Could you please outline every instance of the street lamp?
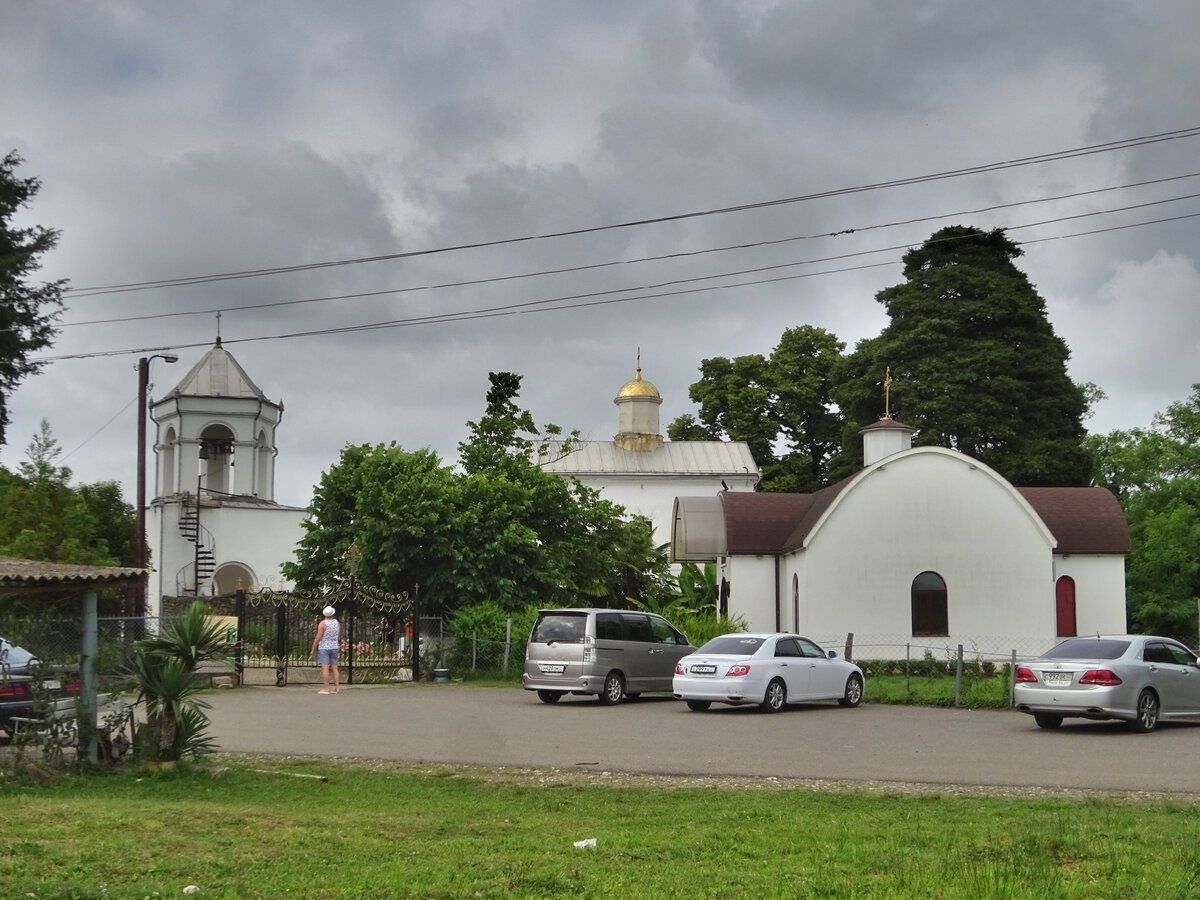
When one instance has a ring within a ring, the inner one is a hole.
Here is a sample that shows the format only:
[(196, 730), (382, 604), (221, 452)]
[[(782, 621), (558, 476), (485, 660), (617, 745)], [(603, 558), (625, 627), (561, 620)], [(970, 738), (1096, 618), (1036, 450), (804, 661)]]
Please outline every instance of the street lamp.
[[(146, 504), (146, 439), (147, 397), (150, 362), (154, 359), (161, 359), (167, 363), (176, 363), (180, 357), (172, 354), (155, 354), (138, 360), (138, 420), (137, 469), (137, 508), (136, 512), (137, 538), (135, 553), (135, 567), (146, 568), (146, 530), (145, 526)], [(144, 613), (146, 606), (147, 579), (143, 574), (141, 581), (140, 613)]]

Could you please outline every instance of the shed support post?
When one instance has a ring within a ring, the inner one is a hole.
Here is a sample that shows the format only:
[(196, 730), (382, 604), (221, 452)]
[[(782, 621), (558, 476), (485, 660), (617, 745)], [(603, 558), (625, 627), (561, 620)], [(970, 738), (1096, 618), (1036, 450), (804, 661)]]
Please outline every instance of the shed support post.
[(96, 727), (97, 691), (95, 664), (98, 648), (97, 592), (95, 587), (90, 587), (84, 592), (82, 600), (82, 632), (80, 670), (80, 690), (76, 712), (77, 733), (89, 763), (95, 765), (98, 761), (98, 739)]

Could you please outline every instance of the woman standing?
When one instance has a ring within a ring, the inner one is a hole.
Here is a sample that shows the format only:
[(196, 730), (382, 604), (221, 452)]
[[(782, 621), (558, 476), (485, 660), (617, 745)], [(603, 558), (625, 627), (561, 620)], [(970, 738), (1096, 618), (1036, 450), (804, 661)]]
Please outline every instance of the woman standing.
[[(313, 644), (312, 651), (321, 667), (324, 688), (317, 693), (321, 694), (339, 693), (340, 679), (338, 664), (340, 625), (335, 616), (335, 607), (328, 606), (323, 609), (324, 619), (319, 623)], [(330, 691), (330, 674), (332, 668), (334, 690)]]

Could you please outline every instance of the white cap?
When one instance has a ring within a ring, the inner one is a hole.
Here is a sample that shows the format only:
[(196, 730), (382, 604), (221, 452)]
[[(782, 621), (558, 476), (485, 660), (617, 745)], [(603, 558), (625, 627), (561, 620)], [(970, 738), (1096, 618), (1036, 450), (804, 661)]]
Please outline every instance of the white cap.
[(327, 617), (331, 617), (335, 615), (335, 608), (332, 606), (326, 606), (323, 611), (323, 615)]

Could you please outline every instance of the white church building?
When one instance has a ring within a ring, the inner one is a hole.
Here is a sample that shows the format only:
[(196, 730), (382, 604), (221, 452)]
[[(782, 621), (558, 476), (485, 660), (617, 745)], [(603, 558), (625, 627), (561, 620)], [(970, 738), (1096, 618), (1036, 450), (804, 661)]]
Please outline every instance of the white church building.
[(232, 593), (239, 585), (248, 591), (291, 587), (278, 571), (281, 563), (293, 558), (307, 510), (277, 504), (274, 499), (276, 433), (284, 406), (267, 398), (218, 339), (216, 343), (172, 390), (150, 404), (150, 415), (157, 428), (154, 449), (157, 458), (154, 496), (147, 509), (147, 535), (153, 569), (148, 586), (148, 615), (158, 615), (162, 596), (204, 596)]
[(587, 440), (571, 442), (565, 452), (561, 441), (550, 442), (534, 451), (534, 460), (546, 471), (575, 479), (599, 492), (603, 498), (623, 506), (629, 516), (643, 516), (652, 523), (655, 545), (665, 545), (671, 542), (672, 515), (676, 497), (685, 493), (712, 497), (721, 491), (752, 492), (762, 476), (746, 443), (715, 441), (664, 441), (660, 425), (660, 408), (663, 400), (656, 386), (641, 377), (640, 358), (634, 379), (622, 386), (613, 401), (618, 409), (618, 430), (612, 441)]
[(721, 577), (727, 582), (729, 614), (744, 616), (751, 630), (797, 632), (836, 648), (851, 634), (858, 658), (893, 658), (923, 647), (941, 658), (961, 644), (968, 655), (1013, 649), (1020, 655), (1036, 655), (1067, 635), (1126, 631), (1125, 564), (1130, 545), (1126, 519), (1113, 494), (1102, 488), (1016, 488), (988, 466), (964, 454), (938, 447), (912, 447), (913, 429), (887, 417), (863, 430), (865, 467), (852, 477), (812, 494), (740, 493), (678, 497), (674, 510), (673, 559), (718, 561)]

